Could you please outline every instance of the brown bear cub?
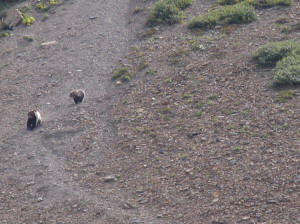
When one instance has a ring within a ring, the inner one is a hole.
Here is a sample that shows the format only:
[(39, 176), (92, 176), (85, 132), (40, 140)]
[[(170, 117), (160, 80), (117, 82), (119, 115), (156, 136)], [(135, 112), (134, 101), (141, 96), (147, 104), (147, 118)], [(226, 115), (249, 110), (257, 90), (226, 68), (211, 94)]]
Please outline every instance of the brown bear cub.
[(42, 121), (41, 118), (40, 112), (36, 110), (31, 110), (33, 111), (29, 111), (28, 113), (27, 128), (30, 130), (32, 130), (41, 124)]
[(85, 94), (83, 90), (75, 90), (70, 93), (70, 97), (74, 99), (75, 104), (77, 104), (83, 102), (83, 101)]

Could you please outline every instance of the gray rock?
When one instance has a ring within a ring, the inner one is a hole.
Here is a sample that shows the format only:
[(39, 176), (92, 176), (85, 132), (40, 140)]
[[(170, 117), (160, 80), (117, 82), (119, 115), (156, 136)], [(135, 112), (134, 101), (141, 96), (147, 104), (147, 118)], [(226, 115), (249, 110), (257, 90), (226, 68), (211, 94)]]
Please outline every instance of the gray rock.
[(131, 209), (136, 208), (129, 202), (123, 202), (121, 205), (123, 209)]
[(113, 182), (117, 180), (117, 179), (114, 175), (111, 175), (107, 176), (103, 178), (104, 182)]
[(2, 22), (5, 28), (12, 29), (20, 23), (23, 18), (23, 16), (21, 12), (17, 9), (12, 9), (7, 12), (7, 16), (4, 18), (3, 22)]

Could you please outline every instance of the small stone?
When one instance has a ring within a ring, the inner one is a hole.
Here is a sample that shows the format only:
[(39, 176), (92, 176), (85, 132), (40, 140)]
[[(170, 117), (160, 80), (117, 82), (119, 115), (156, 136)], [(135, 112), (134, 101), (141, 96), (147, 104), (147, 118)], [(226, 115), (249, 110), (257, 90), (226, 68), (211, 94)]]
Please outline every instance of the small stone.
[(219, 201), (219, 198), (216, 198), (212, 200), (212, 204), (213, 204)]
[(139, 108), (135, 111), (138, 113), (143, 113), (144, 111), (144, 109), (143, 108)]
[(92, 20), (99, 18), (98, 16), (90, 16), (89, 19)]
[(115, 176), (114, 175), (111, 175), (107, 176), (103, 178), (104, 182), (113, 182), (117, 180)]
[(129, 202), (123, 202), (121, 206), (122, 206), (123, 209), (132, 209), (135, 207)]
[(250, 219), (250, 216), (245, 216), (241, 218), (243, 219), (241, 220), (246, 221)]
[(194, 64), (190, 64), (186, 66), (185, 69), (187, 71), (188, 71), (194, 68)]
[(300, 182), (300, 175), (296, 175), (294, 179), (294, 183), (297, 184)]
[(41, 44), (42, 47), (51, 46), (52, 45), (56, 45), (57, 43), (57, 41), (48, 41), (50, 42), (45, 42)]
[(187, 169), (186, 168), (185, 173), (190, 174), (192, 174), (192, 170), (194, 169), (190, 168), (192, 169)]
[(275, 204), (279, 203), (275, 200), (271, 199), (272, 200), (268, 200), (267, 203), (270, 204)]

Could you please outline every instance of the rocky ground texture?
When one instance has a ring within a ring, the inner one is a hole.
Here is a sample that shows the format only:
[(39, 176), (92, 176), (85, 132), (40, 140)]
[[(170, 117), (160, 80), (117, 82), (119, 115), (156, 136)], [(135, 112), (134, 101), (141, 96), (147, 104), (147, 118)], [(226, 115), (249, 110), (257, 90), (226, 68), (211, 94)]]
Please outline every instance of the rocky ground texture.
[[(271, 88), (272, 72), (271, 68), (260, 68), (252, 61), (252, 52), (259, 46), (271, 41), (289, 39), (300, 41), (300, 30), (292, 30), (289, 34), (283, 33), (276, 21), (281, 17), (286, 17), (287, 25), (292, 26), (300, 20), (300, 3), (296, 0), (290, 8), (280, 6), (257, 10), (258, 20), (246, 25), (231, 25), (204, 32), (188, 30), (187, 23), (193, 16), (205, 13), (214, 6), (215, 1), (195, 0), (192, 6), (186, 9), (184, 22), (170, 26), (144, 27), (154, 0), (102, 0), (98, 1), (68, 0), (54, 10), (46, 21), (40, 12), (32, 12), (37, 20), (32, 26), (19, 25), (8, 37), (0, 39), (0, 124), (0, 211), (1, 223), (168, 223), (173, 224), (224, 223), (300, 223), (299, 184), (300, 120), (299, 87), (286, 87), (294, 93), (288, 100), (279, 100), (280, 89)], [(35, 106), (40, 110), (44, 121), (41, 127), (32, 132), (26, 130), (27, 111)], [(86, 89), (87, 96), (84, 103), (75, 106), (68, 93), (75, 88)], [(113, 72), (121, 67), (126, 68), (131, 80), (111, 80)], [(30, 42), (25, 36), (34, 37)]]

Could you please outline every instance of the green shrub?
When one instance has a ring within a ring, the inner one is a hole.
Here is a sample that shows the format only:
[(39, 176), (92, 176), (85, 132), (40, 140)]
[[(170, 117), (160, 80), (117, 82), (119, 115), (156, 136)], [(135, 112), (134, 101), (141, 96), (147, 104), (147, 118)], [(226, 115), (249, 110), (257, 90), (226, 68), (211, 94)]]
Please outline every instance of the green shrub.
[(28, 26), (29, 26), (33, 23), (35, 22), (35, 18), (27, 14), (23, 14), (23, 18), (22, 23)]
[(42, 11), (46, 11), (49, 10), (49, 5), (46, 4), (41, 2), (38, 2), (35, 6), (36, 8)]
[(152, 13), (150, 17), (147, 22), (147, 25), (152, 26), (160, 24), (164, 24), (171, 25), (180, 22), (182, 18), (183, 14), (181, 10), (174, 4), (169, 4), (168, 1), (164, 0), (159, 0), (154, 6)]
[(275, 70), (275, 73), (273, 81), (273, 85), (276, 86), (285, 85), (289, 84), (294, 85), (292, 84), (299, 85), (300, 83), (300, 55), (299, 55), (294, 54), (289, 56), (285, 57), (277, 63)]
[(9, 37), (9, 32), (7, 31), (3, 31), (5, 32), (0, 32), (0, 38), (7, 37)]
[(218, 0), (218, 4), (223, 5), (232, 5), (243, 2), (246, 3), (247, 3), (255, 7), (256, 8), (263, 8), (272, 7), (278, 5), (287, 6), (291, 5), (292, 1), (293, 0)]
[(131, 76), (131, 74), (130, 73), (126, 67), (122, 67), (120, 68), (113, 73), (112, 80), (117, 80), (115, 79), (121, 78), (122, 81), (129, 81)]
[(249, 23), (253, 21), (257, 18), (255, 11), (255, 9), (251, 6), (247, 4), (241, 3), (238, 4), (230, 6), (224, 6), (217, 9), (211, 11), (201, 16), (194, 17), (189, 24), (189, 28), (193, 28), (208, 29), (212, 28), (217, 25), (236, 24), (242, 24)]
[(287, 6), (291, 5), (292, 1), (293, 0), (246, 0), (244, 1), (252, 5), (256, 8), (264, 8), (276, 6), (276, 5)]
[(178, 8), (182, 10), (183, 10), (190, 6), (193, 2), (193, 0), (163, 0), (168, 4), (173, 4)]
[(276, 63), (284, 57), (294, 52), (297, 54), (300, 53), (300, 44), (299, 42), (295, 42), (288, 40), (289, 41), (272, 42), (267, 44), (260, 47), (253, 53), (253, 57), (257, 62), (259, 64), (263, 66), (272, 66), (276, 65)]
[(223, 5), (233, 5), (238, 3), (242, 1), (239, 0), (218, 0), (218, 2), (217, 0), (218, 4)]

